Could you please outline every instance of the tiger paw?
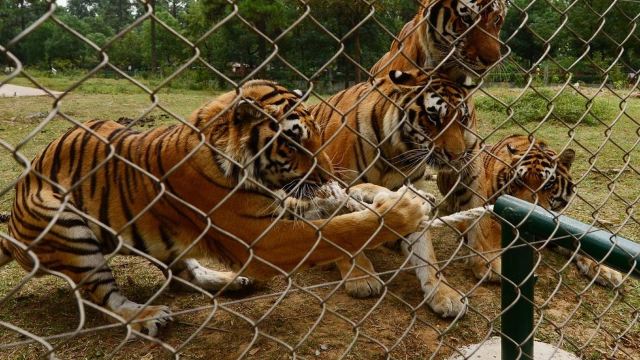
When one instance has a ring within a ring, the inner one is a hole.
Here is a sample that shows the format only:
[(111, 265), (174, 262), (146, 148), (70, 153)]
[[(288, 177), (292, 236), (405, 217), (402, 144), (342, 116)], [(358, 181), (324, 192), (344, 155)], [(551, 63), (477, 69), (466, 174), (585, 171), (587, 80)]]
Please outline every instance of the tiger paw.
[[(146, 306), (135, 318), (130, 324), (133, 330), (135, 330), (145, 335), (152, 337), (157, 336), (159, 329), (171, 321), (170, 310), (168, 306)], [(131, 312), (130, 316), (134, 315), (134, 310), (127, 310), (127, 312)], [(136, 304), (136, 307), (143, 307), (141, 305)]]
[(421, 190), (421, 187), (417, 184), (413, 184), (415, 185), (403, 186), (397, 191), (401, 191), (405, 189), (406, 189), (415, 193), (428, 202), (432, 204), (435, 204), (437, 199), (434, 195), (424, 190)]
[(616, 287), (620, 286), (623, 282), (623, 278), (622, 274), (610, 268), (601, 265), (600, 271), (596, 279), (596, 282), (603, 286), (608, 287)]
[(373, 206), (376, 212), (383, 215), (384, 220), (387, 226), (399, 234), (404, 235), (417, 231), (424, 216), (425, 210), (424, 211), (425, 202), (414, 193), (410, 191), (399, 191), (395, 192), (381, 192), (376, 195), (374, 199)]
[[(440, 282), (437, 287), (434, 293), (431, 297), (428, 302), (429, 307), (437, 314), (443, 318), (454, 317), (465, 314), (467, 310), (467, 305), (463, 302), (460, 294), (443, 282)], [(428, 295), (433, 291), (425, 290), (425, 294)]]
[(352, 297), (357, 298), (365, 298), (370, 297), (377, 296), (381, 294), (384, 286), (382, 282), (378, 277), (369, 276), (368, 277), (355, 280), (348, 280), (345, 284), (345, 289), (348, 294)]
[(594, 261), (581, 255), (576, 258), (576, 263), (581, 273), (590, 279), (595, 279), (595, 282), (604, 287), (616, 287), (622, 284), (623, 278), (622, 274), (617, 271), (603, 265), (599, 265)]
[(471, 262), (470, 266), (476, 278), (480, 280), (484, 280), (490, 282), (501, 282), (501, 259), (499, 258), (494, 259), (490, 264), (480, 256), (475, 256), (471, 258)]
[(253, 282), (250, 278), (245, 277), (241, 276), (237, 276), (228, 286), (227, 289), (231, 291), (237, 291), (244, 290), (252, 286)]

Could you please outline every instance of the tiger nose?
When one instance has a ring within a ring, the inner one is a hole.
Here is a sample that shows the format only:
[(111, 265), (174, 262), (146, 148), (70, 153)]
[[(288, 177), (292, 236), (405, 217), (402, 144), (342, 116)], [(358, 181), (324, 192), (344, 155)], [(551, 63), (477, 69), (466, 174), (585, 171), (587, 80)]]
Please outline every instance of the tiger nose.
[(321, 169), (317, 169), (309, 176), (308, 180), (309, 180), (318, 184), (324, 184), (330, 181), (331, 177), (327, 174), (325, 170)]
[(487, 66), (493, 65), (494, 64), (500, 60), (501, 56), (501, 54), (499, 46), (497, 48), (493, 48), (486, 51), (481, 52), (477, 55), (481, 63)]
[(444, 150), (445, 154), (449, 160), (454, 161), (458, 160), (463, 157), (464, 153), (464, 151), (460, 152), (451, 152), (447, 150)]

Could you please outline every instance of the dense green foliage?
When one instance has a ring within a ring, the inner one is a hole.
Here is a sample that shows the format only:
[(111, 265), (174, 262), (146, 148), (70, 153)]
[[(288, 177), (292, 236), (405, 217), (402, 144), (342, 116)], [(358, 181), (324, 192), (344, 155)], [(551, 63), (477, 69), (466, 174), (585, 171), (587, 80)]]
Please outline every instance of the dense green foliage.
[[(637, 27), (640, 10), (640, 2), (601, 0), (548, 0), (544, 1), (514, 0), (503, 28), (502, 37), (508, 39), (508, 44), (516, 58), (521, 71), (531, 70), (543, 56), (546, 60), (539, 65), (547, 69), (548, 77), (547, 81), (555, 83), (563, 82), (570, 71), (574, 79), (592, 83), (601, 82), (607, 72), (609, 79), (613, 83), (625, 81), (628, 73), (637, 73), (640, 69), (640, 31)], [(517, 30), (524, 24), (524, 29)]]
[[(311, 77), (332, 84), (344, 84), (365, 78), (364, 72), (387, 50), (392, 38), (378, 23), (395, 35), (417, 10), (417, 0), (377, 0), (371, 7), (364, 1), (342, 0), (237, 0), (235, 7), (227, 0), (150, 0), (161, 23), (147, 19), (130, 29), (130, 25), (151, 11), (151, 7), (135, 0), (68, 0), (66, 6), (56, 8), (55, 15), (15, 44), (10, 41), (49, 10), (49, 4), (43, 0), (0, 0), (0, 45), (5, 46), (27, 66), (69, 72), (88, 70), (100, 64), (106, 52), (111, 64), (131, 74), (164, 78), (194, 57), (196, 50), (164, 27), (168, 27), (198, 47), (202, 61), (196, 59), (176, 81), (187, 80), (196, 87), (215, 86), (224, 81), (207, 68), (211, 65), (226, 76), (239, 78), (256, 69), (257, 74), (292, 83)], [(548, 0), (544, 1), (514, 0), (501, 33), (512, 54), (493, 75), (493, 81), (527, 82), (526, 72), (547, 83), (563, 82), (568, 78), (597, 83), (608, 73), (608, 81), (615, 84), (626, 81), (627, 74), (640, 69), (640, 30), (636, 29), (634, 36), (628, 36), (637, 24), (633, 19), (640, 13), (640, 3), (618, 1), (612, 6), (610, 0)], [(102, 53), (73, 35), (55, 21), (60, 21), (104, 49)], [(246, 71), (232, 72), (231, 63), (246, 64)], [(106, 67), (99, 75), (108, 76), (114, 72)], [(10, 59), (0, 57), (0, 64), (12, 65)], [(113, 40), (123, 29), (126, 34)], [(236, 9), (238, 15), (227, 19)], [(375, 16), (370, 16), (374, 6)], [(545, 60), (538, 60), (548, 53)]]

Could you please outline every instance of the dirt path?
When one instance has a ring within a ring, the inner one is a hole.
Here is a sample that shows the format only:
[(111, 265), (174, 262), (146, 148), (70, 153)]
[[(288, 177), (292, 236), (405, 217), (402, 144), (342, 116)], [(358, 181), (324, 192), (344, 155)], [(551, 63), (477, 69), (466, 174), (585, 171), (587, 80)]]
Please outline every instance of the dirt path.
[[(48, 95), (46, 92), (40, 89), (36, 88), (21, 86), (9, 84), (5, 84), (0, 86), (0, 97), (11, 97), (34, 96), (44, 96)], [(53, 94), (60, 94), (60, 92), (52, 91)]]

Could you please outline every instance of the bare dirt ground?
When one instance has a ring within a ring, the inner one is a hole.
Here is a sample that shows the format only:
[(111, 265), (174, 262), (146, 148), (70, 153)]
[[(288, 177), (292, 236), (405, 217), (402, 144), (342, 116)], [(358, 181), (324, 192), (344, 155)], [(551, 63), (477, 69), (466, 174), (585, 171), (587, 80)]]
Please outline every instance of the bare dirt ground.
[[(36, 96), (49, 96), (46, 92), (40, 89), (36, 88), (29, 87), (10, 84), (0, 85), (0, 97), (13, 97)], [(62, 92), (50, 91), (54, 94), (59, 94)]]

